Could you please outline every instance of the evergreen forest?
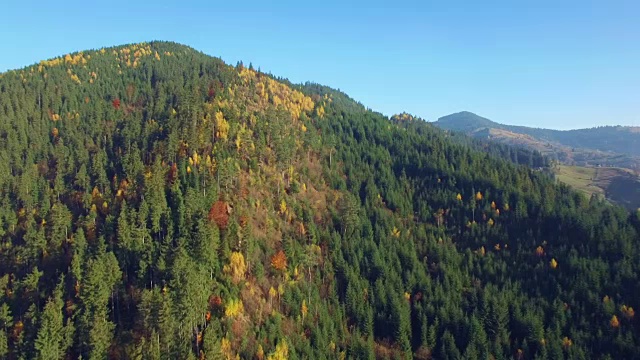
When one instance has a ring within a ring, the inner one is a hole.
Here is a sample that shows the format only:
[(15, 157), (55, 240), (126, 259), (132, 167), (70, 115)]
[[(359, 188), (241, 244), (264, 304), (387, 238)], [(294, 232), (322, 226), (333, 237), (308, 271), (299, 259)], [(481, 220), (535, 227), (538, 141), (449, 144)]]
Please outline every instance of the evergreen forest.
[(295, 84), (243, 64), (231, 65), (186, 46), (169, 42), (148, 42), (73, 53), (0, 74), (0, 359), (572, 359), (631, 359), (640, 357), (640, 323), (633, 310), (640, 305), (640, 214), (582, 195), (539, 171), (550, 163), (538, 153), (472, 139), (439, 129), (404, 112), (390, 118), (372, 111), (341, 92), (315, 83)]

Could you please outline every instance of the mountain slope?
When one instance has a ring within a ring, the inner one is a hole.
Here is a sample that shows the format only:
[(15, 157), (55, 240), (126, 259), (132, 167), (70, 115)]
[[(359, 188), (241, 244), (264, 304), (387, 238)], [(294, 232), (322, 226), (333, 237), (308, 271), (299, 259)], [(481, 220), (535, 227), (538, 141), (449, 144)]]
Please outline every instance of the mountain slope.
[(440, 127), (455, 131), (472, 132), (481, 128), (500, 129), (516, 133), (520, 133), (551, 142), (557, 142), (569, 147), (588, 148), (608, 152), (623, 153), (635, 156), (640, 156), (640, 128), (625, 126), (606, 126), (594, 128), (561, 131), (557, 130), (525, 127), (500, 124), (472, 113), (464, 111), (439, 118), (436, 124)]
[(317, 84), (294, 85), (242, 66), (233, 67), (183, 45), (154, 41), (71, 54), (0, 75), (0, 286), (0, 357), (17, 358), (257, 358), (419, 358), (633, 358), (640, 348), (639, 328), (632, 309), (638, 305), (640, 256), (637, 215), (584, 197), (539, 172), (504, 159), (503, 148), (482, 149), (481, 144), (446, 133), (421, 121), (390, 121), (339, 92)]
[(571, 186), (583, 192), (588, 196), (595, 194), (605, 197), (615, 203), (625, 207), (631, 211), (636, 211), (640, 206), (640, 180), (636, 174), (628, 169), (608, 167), (582, 167), (558, 165), (556, 168), (555, 175), (558, 180)]
[[(586, 129), (561, 131), (500, 124), (467, 111), (441, 117), (433, 124), (444, 129), (463, 132), (477, 136), (486, 136), (495, 137), (504, 142), (510, 141), (515, 144), (524, 145), (549, 153), (553, 153), (562, 161), (589, 162), (593, 164), (599, 161), (604, 165), (621, 165), (620, 155), (625, 155), (625, 161), (634, 165), (640, 164), (638, 157), (640, 156), (640, 128), (636, 127), (610, 126)], [(518, 141), (519, 137), (526, 137), (528, 141), (524, 142)]]

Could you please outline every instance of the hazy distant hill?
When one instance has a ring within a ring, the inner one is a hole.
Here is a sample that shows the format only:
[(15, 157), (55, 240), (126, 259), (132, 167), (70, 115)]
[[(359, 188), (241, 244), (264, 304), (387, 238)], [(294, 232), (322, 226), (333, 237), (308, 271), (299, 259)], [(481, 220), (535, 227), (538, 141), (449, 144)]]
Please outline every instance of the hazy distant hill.
[(631, 168), (637, 168), (640, 164), (640, 127), (608, 126), (586, 129), (562, 131), (500, 124), (470, 112), (464, 111), (439, 118), (434, 124), (444, 129), (464, 132), (479, 138), (488, 138), (513, 145), (523, 146), (537, 150), (566, 164), (619, 166)]

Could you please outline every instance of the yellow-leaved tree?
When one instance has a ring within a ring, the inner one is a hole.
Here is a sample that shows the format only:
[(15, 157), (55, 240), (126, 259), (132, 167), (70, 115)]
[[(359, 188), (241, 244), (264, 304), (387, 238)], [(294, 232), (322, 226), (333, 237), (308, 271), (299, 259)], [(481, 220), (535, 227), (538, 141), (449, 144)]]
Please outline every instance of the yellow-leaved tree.
[(302, 319), (304, 320), (308, 312), (308, 307), (304, 298), (301, 305), (301, 309)]
[(228, 136), (229, 128), (229, 124), (221, 111), (217, 111), (215, 115), (216, 127), (216, 138), (220, 139), (227, 140)]
[(287, 360), (288, 358), (288, 345), (286, 341), (285, 340), (281, 340), (276, 346), (274, 352), (270, 354), (267, 358), (269, 360)]
[(257, 349), (255, 357), (259, 360), (263, 360), (264, 358), (264, 352), (263, 348), (261, 344), (259, 344)]
[(234, 283), (237, 283), (243, 279), (244, 279), (246, 268), (244, 257), (241, 252), (232, 252), (230, 258), (230, 268), (232, 276)]
[(244, 308), (244, 306), (241, 300), (237, 299), (233, 299), (228, 302), (228, 303), (225, 309), (225, 316), (229, 318), (235, 317), (239, 315), (243, 312)]
[(276, 289), (272, 287), (270, 287), (269, 292), (270, 305), (273, 306), (273, 299), (275, 299), (278, 295), (278, 293)]
[(286, 213), (287, 209), (287, 204), (285, 200), (283, 198), (280, 203), (279, 209), (279, 213), (284, 215)]
[(392, 231), (392, 236), (398, 238), (400, 235), (400, 230), (396, 227), (394, 227)]
[(485, 247), (483, 246), (479, 249), (477, 250), (479, 251), (477, 251), (479, 255), (484, 256), (486, 253)]

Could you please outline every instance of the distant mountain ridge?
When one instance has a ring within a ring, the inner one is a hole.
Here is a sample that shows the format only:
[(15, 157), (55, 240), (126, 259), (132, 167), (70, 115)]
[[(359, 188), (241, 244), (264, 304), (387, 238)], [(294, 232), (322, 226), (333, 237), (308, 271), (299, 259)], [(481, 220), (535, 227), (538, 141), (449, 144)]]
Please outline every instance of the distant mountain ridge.
[(606, 126), (593, 128), (573, 130), (557, 130), (500, 124), (468, 111), (464, 111), (441, 117), (433, 124), (447, 130), (464, 132), (475, 137), (488, 138), (513, 145), (523, 146), (537, 150), (558, 160), (563, 163), (581, 165), (596, 165), (619, 166), (637, 168), (640, 164), (640, 127), (618, 126)]
[(552, 170), (556, 179), (577, 189), (588, 195), (603, 195), (610, 201), (632, 210), (640, 208), (640, 179), (636, 173), (640, 168), (640, 127), (610, 126), (566, 131), (507, 125), (501, 124), (467, 111), (464, 111), (439, 118), (433, 125), (446, 130), (464, 133), (478, 139), (488, 140), (515, 147), (536, 151), (547, 157), (557, 161)]

